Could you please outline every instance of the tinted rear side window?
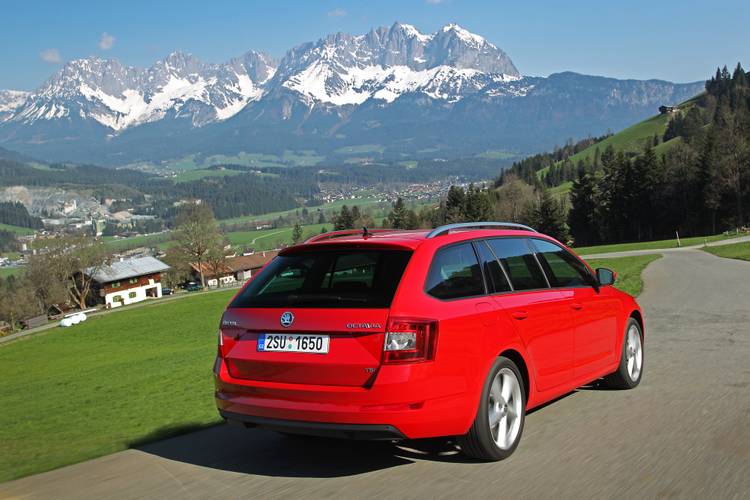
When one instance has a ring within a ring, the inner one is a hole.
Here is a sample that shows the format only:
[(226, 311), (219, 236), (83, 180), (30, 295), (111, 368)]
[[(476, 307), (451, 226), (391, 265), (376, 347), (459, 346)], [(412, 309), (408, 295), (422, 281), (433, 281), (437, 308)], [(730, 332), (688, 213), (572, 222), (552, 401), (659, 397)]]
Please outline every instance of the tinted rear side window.
[(275, 258), (235, 299), (229, 307), (298, 307), (329, 308), (389, 308), (399, 282), (411, 255), (410, 251), (383, 250), (341, 249), (299, 253)]
[(427, 293), (437, 298), (444, 299), (452, 299), (482, 295), (485, 294), (484, 283), (478, 261), (471, 243), (463, 243), (443, 248), (437, 251), (430, 268), (425, 288)]
[(476, 249), (483, 267), (488, 286), (493, 293), (497, 293), (510, 291), (511, 288), (499, 263), (495, 256), (484, 241), (476, 241)]
[(575, 257), (567, 251), (559, 246), (547, 241), (536, 239), (531, 239), (532, 243), (536, 249), (538, 256), (553, 287), (566, 287), (587, 286), (591, 284), (592, 280), (588, 269)]
[(505, 269), (512, 283), (514, 290), (527, 290), (544, 288), (548, 287), (545, 277), (530, 248), (526, 240), (518, 238), (499, 238), (497, 239), (486, 240)]

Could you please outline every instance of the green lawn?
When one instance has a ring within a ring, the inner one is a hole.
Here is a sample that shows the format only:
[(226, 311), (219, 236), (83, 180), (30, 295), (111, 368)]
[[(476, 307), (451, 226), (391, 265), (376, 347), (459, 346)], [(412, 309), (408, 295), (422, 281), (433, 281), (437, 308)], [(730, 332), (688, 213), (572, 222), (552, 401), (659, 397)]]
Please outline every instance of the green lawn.
[(605, 267), (616, 271), (618, 275), (615, 285), (617, 288), (626, 292), (633, 296), (639, 295), (643, 289), (642, 272), (648, 264), (662, 257), (659, 253), (649, 255), (604, 259), (595, 259), (587, 260), (590, 266), (595, 269), (599, 267)]
[(0, 347), (0, 444), (0, 482), (126, 449), (134, 443), (161, 438), (220, 421), (212, 397), (211, 369), (216, 349), (216, 331), (220, 315), (234, 291), (200, 293), (190, 297), (96, 316), (81, 324), (21, 340)]
[[(646, 250), (661, 249), (678, 248), (677, 239), (671, 239), (669, 240), (663, 240), (644, 242), (639, 242), (605, 245), (582, 247), (574, 247), (575, 252), (582, 256), (594, 254), (615, 252), (637, 250)], [(681, 246), (701, 245), (705, 242), (711, 242), (734, 238), (741, 236), (737, 234), (729, 234), (727, 235), (722, 234), (703, 237), (701, 236), (697, 237), (681, 238)]]
[(743, 242), (741, 243), (737, 243), (719, 246), (709, 247), (704, 247), (703, 250), (712, 254), (720, 257), (736, 259), (750, 261), (750, 242)]

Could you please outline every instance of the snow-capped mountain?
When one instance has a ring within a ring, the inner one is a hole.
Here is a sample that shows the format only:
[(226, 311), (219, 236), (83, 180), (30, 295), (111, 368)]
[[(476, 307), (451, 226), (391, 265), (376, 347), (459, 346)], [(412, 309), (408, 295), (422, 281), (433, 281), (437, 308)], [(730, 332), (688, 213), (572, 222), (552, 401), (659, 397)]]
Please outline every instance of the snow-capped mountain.
[(310, 105), (320, 102), (340, 106), (361, 104), (370, 99), (392, 102), (405, 93), (420, 92), (432, 98), (455, 102), (467, 95), (478, 91), (493, 82), (508, 82), (520, 79), (520, 74), (508, 56), (501, 50), (480, 36), (472, 34), (455, 24), (447, 25), (435, 33), (424, 35), (411, 25), (396, 23), (389, 28), (381, 27), (363, 35), (354, 36), (341, 33), (329, 36), (315, 43), (309, 43), (294, 48), (282, 59), (272, 85), (277, 89), (286, 89), (296, 92)]
[(179, 157), (191, 153), (225, 153), (311, 149), (326, 153), (349, 145), (378, 143), (400, 155), (438, 148), (448, 155), (487, 149), (506, 149), (525, 152), (545, 149), (571, 138), (614, 130), (652, 114), (659, 105), (676, 103), (700, 92), (702, 83), (678, 84), (661, 81), (620, 80), (567, 73), (552, 75), (546, 78), (522, 76), (507, 54), (486, 39), (452, 23), (426, 35), (409, 24), (396, 23), (358, 35), (338, 33), (290, 49), (278, 63), (265, 54), (252, 51), (222, 64), (206, 63), (178, 51), (144, 69), (127, 66), (114, 59), (89, 58), (70, 61), (33, 93), (0, 91), (0, 145), (46, 159), (119, 164)]
[(0, 90), (0, 123), (11, 117), (24, 103), (31, 94), (30, 92), (14, 90)]
[(127, 66), (114, 59), (101, 59), (93, 57), (71, 61), (56, 73), (39, 89), (29, 96), (23, 106), (17, 108), (10, 120), (30, 125), (39, 120), (55, 120), (76, 117), (86, 120), (93, 120), (115, 132), (131, 127), (160, 120), (168, 116), (190, 119), (194, 127), (231, 117), (250, 102), (261, 97), (263, 93), (262, 86), (274, 73), (274, 62), (269, 56), (251, 51), (225, 64), (205, 64), (189, 54), (175, 52), (146, 70)]

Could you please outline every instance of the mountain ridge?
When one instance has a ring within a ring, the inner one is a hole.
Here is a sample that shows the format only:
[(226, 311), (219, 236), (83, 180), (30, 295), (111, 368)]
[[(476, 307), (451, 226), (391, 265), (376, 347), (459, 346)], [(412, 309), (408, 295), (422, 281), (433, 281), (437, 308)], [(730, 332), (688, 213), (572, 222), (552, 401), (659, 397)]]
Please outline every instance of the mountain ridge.
[(453, 23), (426, 35), (410, 24), (395, 23), (357, 36), (339, 32), (291, 48), (279, 61), (253, 50), (223, 63), (206, 63), (185, 52), (174, 52), (145, 69), (127, 66), (115, 59), (85, 58), (68, 62), (33, 93), (0, 93), (0, 144), (43, 158), (123, 164), (135, 161), (157, 161), (198, 151), (225, 153), (271, 148), (334, 150), (352, 144), (383, 142), (393, 153), (412, 154), (438, 144), (461, 149), (495, 147), (527, 152), (576, 135), (594, 134), (635, 121), (665, 101), (680, 101), (695, 94), (702, 82), (679, 84), (657, 80), (618, 80), (566, 72), (543, 77), (522, 76), (509, 56), (491, 42)]

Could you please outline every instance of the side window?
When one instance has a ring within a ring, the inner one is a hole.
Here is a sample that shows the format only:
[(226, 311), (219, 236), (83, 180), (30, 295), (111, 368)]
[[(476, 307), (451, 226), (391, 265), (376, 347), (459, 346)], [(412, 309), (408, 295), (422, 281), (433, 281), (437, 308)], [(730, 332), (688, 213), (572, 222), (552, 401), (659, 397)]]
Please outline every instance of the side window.
[(515, 238), (498, 238), (488, 240), (488, 244), (502, 264), (508, 275), (515, 290), (526, 290), (547, 288), (548, 284), (542, 271), (525, 239)]
[(498, 260), (484, 241), (477, 241), (476, 246), (477, 252), (486, 276), (490, 290), (495, 293), (511, 291), (511, 287), (507, 280)]
[(531, 239), (532, 243), (536, 249), (540, 261), (553, 287), (565, 287), (588, 286), (592, 282), (590, 274), (587, 268), (576, 258), (567, 251), (556, 244), (547, 241), (536, 239)]
[(443, 248), (437, 251), (430, 268), (425, 288), (427, 293), (439, 299), (451, 299), (481, 295), (485, 293), (483, 279), (477, 258), (471, 243), (464, 243)]

